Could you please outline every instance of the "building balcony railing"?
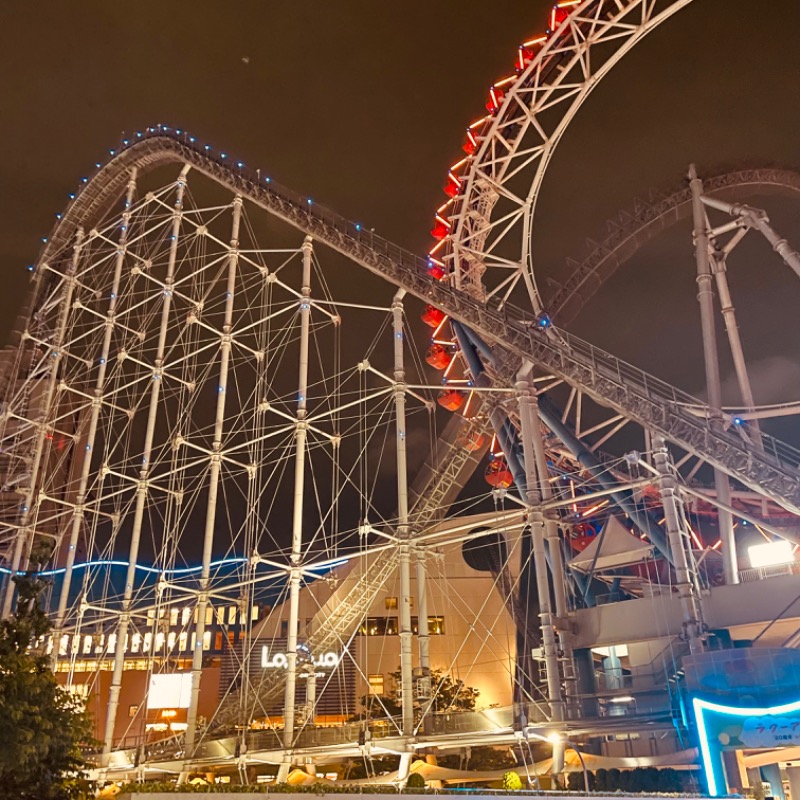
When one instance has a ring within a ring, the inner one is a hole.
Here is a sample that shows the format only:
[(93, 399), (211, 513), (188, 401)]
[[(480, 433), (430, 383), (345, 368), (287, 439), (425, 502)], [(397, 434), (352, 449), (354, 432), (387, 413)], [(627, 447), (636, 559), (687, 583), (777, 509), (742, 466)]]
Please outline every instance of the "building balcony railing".
[(795, 561), (790, 563), (761, 567), (751, 568), (739, 571), (739, 579), (741, 583), (747, 583), (759, 581), (769, 578), (787, 575), (800, 575), (800, 561)]

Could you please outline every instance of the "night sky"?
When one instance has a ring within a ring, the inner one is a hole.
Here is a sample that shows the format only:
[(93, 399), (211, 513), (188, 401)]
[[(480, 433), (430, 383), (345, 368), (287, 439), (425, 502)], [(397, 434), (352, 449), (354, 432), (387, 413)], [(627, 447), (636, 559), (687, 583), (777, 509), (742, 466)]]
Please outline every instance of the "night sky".
[[(488, 85), (511, 72), (518, 43), (544, 30), (548, 2), (449, 0), (306, 0), (302, 2), (120, 2), (5, 2), (0, 8), (0, 257), (5, 289), (0, 300), (0, 339), (6, 335), (27, 283), (27, 265), (78, 181), (126, 133), (160, 122), (183, 128), (347, 216), (361, 220), (387, 238), (423, 254), (429, 245), (432, 212), (444, 200), (441, 190), (448, 165), (459, 158), (464, 126), (482, 114)], [(678, 185), (691, 160), (707, 175), (721, 165), (800, 165), (800, 49), (800, 4), (795, 0), (696, 0), (635, 49), (596, 90), (561, 143), (545, 183), (536, 224), (535, 256), (543, 274), (559, 274), (566, 256), (580, 252), (584, 237), (602, 235), (604, 220), (651, 188)], [(573, 327), (578, 333), (694, 392), (702, 389), (690, 230), (685, 228), (655, 243), (615, 278)], [(761, 403), (800, 396), (800, 367), (795, 356), (800, 326), (798, 280), (765, 248), (749, 250), (731, 280), (748, 352), (763, 379)], [(799, 203), (768, 204), (776, 226), (800, 249)]]

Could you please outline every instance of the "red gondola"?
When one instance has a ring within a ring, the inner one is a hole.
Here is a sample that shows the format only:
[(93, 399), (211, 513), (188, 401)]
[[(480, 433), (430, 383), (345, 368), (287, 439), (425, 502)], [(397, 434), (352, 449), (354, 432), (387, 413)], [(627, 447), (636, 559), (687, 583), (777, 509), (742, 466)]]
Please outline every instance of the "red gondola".
[(438, 403), (447, 410), (454, 411), (458, 410), (463, 404), (465, 399), (463, 393), (454, 389), (441, 391), (437, 401)]
[(469, 155), (472, 155), (477, 149), (478, 144), (476, 139), (471, 130), (468, 129), (465, 142), (462, 146), (462, 150)]
[(504, 90), (495, 87), (491, 87), (489, 94), (489, 99), (486, 104), (487, 110), (493, 113), (496, 113), (502, 103), (505, 94)]
[(431, 234), (435, 239), (440, 240), (444, 239), (449, 233), (449, 227), (444, 223), (440, 220), (437, 219), (434, 226), (431, 230)]
[(428, 349), (426, 356), (426, 360), (428, 364), (437, 369), (442, 370), (446, 369), (452, 361), (452, 355), (446, 348), (438, 344), (434, 344)]
[[(436, 307), (427, 304), (421, 317), (422, 321), (431, 328), (437, 328), (445, 318), (445, 313)], [(429, 272), (431, 271), (431, 267), (429, 265)]]
[(569, 16), (570, 10), (569, 8), (562, 8), (558, 6), (554, 6), (551, 12), (550, 23), (550, 29), (554, 30)]
[(447, 196), (451, 198), (455, 198), (458, 194), (460, 190), (460, 186), (458, 183), (451, 180), (444, 186), (444, 191)]
[(457, 440), (458, 445), (469, 452), (476, 452), (485, 444), (485, 437), (481, 432), (467, 429), (460, 434)]
[(485, 472), (485, 481), (494, 488), (500, 488), (505, 489), (511, 486), (513, 479), (512, 474), (505, 460), (498, 458), (491, 461), (488, 465)]
[(429, 260), (428, 267), (428, 273), (436, 280), (442, 280), (446, 273), (444, 266), (441, 262), (434, 260)]

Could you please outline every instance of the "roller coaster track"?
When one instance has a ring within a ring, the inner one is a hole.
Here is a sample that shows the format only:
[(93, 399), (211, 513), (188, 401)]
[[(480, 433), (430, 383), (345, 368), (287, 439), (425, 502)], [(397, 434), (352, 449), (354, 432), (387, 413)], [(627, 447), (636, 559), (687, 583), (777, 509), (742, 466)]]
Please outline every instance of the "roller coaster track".
[[(189, 141), (189, 137), (159, 128), (141, 134), (102, 168), (64, 213), (43, 250), (39, 263), (46, 263), (70, 245), (78, 226), (89, 229), (122, 193), (134, 168), (141, 172), (169, 163), (184, 163), (398, 287), (448, 313), (454, 319), (467, 325), (496, 348), (497, 377), (512, 383), (521, 364), (526, 360), (580, 389), (593, 400), (659, 434), (725, 472), (749, 488), (767, 496), (794, 513), (800, 513), (800, 453), (778, 441), (764, 436), (764, 453), (755, 451), (740, 433), (712, 429), (704, 403), (690, 395), (564, 331), (540, 331), (535, 314), (503, 303), (495, 297), (485, 303), (429, 276), (426, 260), (384, 239), (316, 203), (264, 179), (243, 166), (234, 167)], [(40, 277), (47, 270), (36, 270)]]
[[(652, 193), (648, 199), (637, 199), (632, 207), (624, 210), (606, 223), (607, 235), (602, 241), (587, 240), (587, 253), (581, 260), (569, 259), (566, 264), (569, 273), (563, 282), (549, 281), (556, 291), (547, 302), (548, 313), (561, 326), (568, 325), (611, 275), (640, 249), (667, 229), (691, 216), (691, 192), (688, 186), (666, 194)], [(703, 180), (704, 194), (737, 203), (755, 193), (800, 199), (800, 171), (774, 168), (751, 168), (726, 172)]]

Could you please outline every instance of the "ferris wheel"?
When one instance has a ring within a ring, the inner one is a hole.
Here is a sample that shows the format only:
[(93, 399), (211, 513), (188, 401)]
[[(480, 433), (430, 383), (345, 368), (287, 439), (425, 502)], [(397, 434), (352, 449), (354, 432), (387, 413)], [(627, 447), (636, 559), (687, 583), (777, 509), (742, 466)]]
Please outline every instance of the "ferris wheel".
[[(431, 233), (435, 242), (428, 255), (428, 270), (432, 277), (487, 303), (503, 307), (515, 302), (531, 307), (537, 327), (557, 338), (553, 326), (565, 327), (611, 274), (639, 249), (665, 229), (692, 215), (692, 192), (688, 186), (669, 195), (654, 196), (608, 222), (609, 233), (563, 276), (551, 297), (546, 296), (532, 250), (537, 204), (547, 169), (563, 133), (600, 80), (639, 41), (684, 6), (686, 2), (584, 2), (573, 0), (556, 4), (549, 14), (547, 31), (520, 45), (513, 74), (496, 81), (489, 90), (485, 114), (467, 128), (463, 148), (466, 155), (449, 168), (444, 190), (449, 199), (437, 209)], [(775, 248), (779, 234), (765, 230), (766, 214), (740, 204), (751, 192), (797, 198), (798, 176), (792, 171), (771, 168), (731, 171), (694, 184), (703, 201), (695, 221), (695, 236), (707, 237), (717, 252), (702, 282), (719, 290), (740, 395), (723, 413), (714, 336), (707, 332), (704, 343), (710, 399), (725, 426), (737, 426), (746, 439), (749, 427), (758, 433), (758, 424), (744, 421), (781, 414), (772, 408), (757, 411), (725, 274), (725, 261), (749, 229), (761, 230)], [(468, 363), (467, 351), (475, 349), (454, 326), (451, 337), (443, 336), (441, 322), (428, 311), (426, 317), (435, 330), (428, 363), (442, 369), (448, 389), (439, 401), (448, 408), (473, 408), (474, 395), (463, 391), (451, 354), (457, 353)], [(629, 423), (624, 414), (581, 421), (581, 389), (573, 387), (563, 414), (575, 413), (573, 430), (603, 433), (592, 448), (601, 447)], [(490, 463), (486, 479), (493, 485), (511, 486), (513, 471)], [(790, 246), (784, 244), (777, 252), (797, 272), (798, 260)], [(693, 477), (703, 462), (685, 451)], [(465, 372), (483, 371), (479, 352)], [(711, 325), (712, 309), (705, 305), (703, 326)], [(793, 414), (792, 397), (778, 404)], [(502, 450), (493, 439), (491, 450)], [(730, 231), (737, 236), (725, 241)]]

